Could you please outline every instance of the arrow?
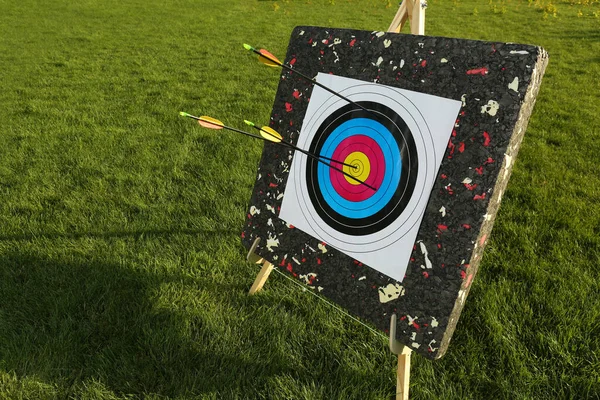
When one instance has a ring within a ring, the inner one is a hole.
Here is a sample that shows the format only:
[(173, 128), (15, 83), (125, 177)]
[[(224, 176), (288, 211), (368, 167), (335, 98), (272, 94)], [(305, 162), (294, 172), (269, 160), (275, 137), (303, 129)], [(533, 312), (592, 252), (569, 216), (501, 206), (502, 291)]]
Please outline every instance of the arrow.
[(331, 93), (350, 103), (368, 113), (373, 114), (371, 111), (347, 98), (339, 93), (334, 91), (318, 82), (315, 79), (311, 78), (297, 70), (279, 61), (276, 57), (266, 50), (262, 49), (258, 50), (251, 46), (247, 44), (243, 44), (244, 48), (249, 51), (253, 52), (259, 56), (259, 61), (265, 65), (274, 67), (279, 66), (292, 72), (296, 73), (303, 78)]
[[(358, 179), (338, 168), (329, 164), (322, 160), (317, 156), (302, 149), (298, 148), (290, 143), (283, 141), (282, 136), (277, 132), (271, 128), (267, 127), (259, 128), (249, 121), (245, 121), (245, 123), (254, 127), (261, 131), (261, 136), (254, 135), (250, 133), (225, 125), (221, 121), (211, 117), (205, 116), (198, 117), (184, 112), (179, 112), (180, 116), (191, 118), (197, 120), (200, 125), (205, 128), (217, 130), (224, 129), (239, 133), (257, 139), (263, 140), (293, 148), (299, 151), (333, 169), (341, 173), (357, 182), (366, 186), (375, 191), (378, 190), (377, 189)], [(351, 166), (349, 167), (356, 168), (355, 166)]]
[(265, 137), (268, 136), (267, 140), (280, 142), (285, 145), (303, 153), (310, 157), (324, 159), (334, 163), (341, 164), (348, 167), (356, 170), (359, 167), (354, 165), (349, 164), (330, 158), (322, 156), (318, 156), (305, 150), (301, 149), (289, 142), (283, 141), (282, 136), (278, 132), (271, 128), (267, 126), (258, 127), (254, 123), (250, 121), (244, 120), (246, 124), (260, 131), (261, 136)]
[[(352, 165), (326, 157), (316, 155), (300, 148), (288, 142), (284, 141), (279, 133), (271, 128), (266, 126), (258, 127), (252, 121), (243, 120), (246, 124), (260, 131), (262, 136), (273, 142), (282, 144), (292, 148), (325, 165), (341, 173), (357, 182), (366, 186), (375, 191), (378, 190), (373, 187), (340, 169), (325, 162), (324, 159), (347, 166), (356, 170), (359, 167)], [(270, 139), (267, 138), (269, 135)]]

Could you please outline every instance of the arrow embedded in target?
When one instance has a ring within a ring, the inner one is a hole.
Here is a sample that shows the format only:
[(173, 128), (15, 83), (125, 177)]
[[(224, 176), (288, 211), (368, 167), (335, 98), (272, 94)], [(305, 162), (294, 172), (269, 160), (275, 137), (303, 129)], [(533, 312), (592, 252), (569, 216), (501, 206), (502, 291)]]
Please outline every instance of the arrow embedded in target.
[(264, 49), (258, 50), (251, 46), (247, 44), (243, 44), (244, 48), (249, 51), (253, 52), (259, 56), (258, 58), (260, 62), (268, 66), (275, 67), (279, 66), (289, 71), (297, 73), (298, 75), (307, 80), (329, 92), (350, 103), (366, 112), (372, 114), (372, 112), (364, 107), (358, 104), (337, 92), (336, 92), (306, 75), (294, 68), (285, 64), (280, 61), (272, 54), (268, 51)]
[(279, 142), (305, 154), (311, 157), (323, 159), (328, 161), (346, 166), (353, 169), (357, 169), (358, 167), (354, 165), (349, 164), (327, 157), (322, 156), (318, 156), (314, 154), (300, 148), (290, 143), (283, 140), (281, 135), (276, 131), (270, 127), (266, 126), (259, 127), (250, 121), (244, 120), (246, 124), (260, 131), (261, 136), (266, 137), (268, 140), (273, 141), (277, 140)]
[[(272, 143), (286, 146), (292, 148), (301, 152), (332, 169), (336, 170), (351, 179), (375, 191), (378, 190), (377, 189), (340, 169), (326, 162), (319, 157), (309, 152), (299, 148), (283, 140), (282, 136), (276, 131), (269, 127), (257, 127), (254, 123), (245, 120), (246, 124), (255, 128), (260, 131), (261, 136), (255, 135), (226, 125), (221, 121), (211, 117), (205, 116), (198, 117), (184, 112), (179, 112), (180, 116), (186, 117), (197, 120), (200, 126), (210, 129), (217, 130), (224, 129), (245, 135), (257, 139), (268, 141)], [(355, 169), (355, 166), (347, 164), (327, 158), (329, 160), (340, 163), (351, 168)]]

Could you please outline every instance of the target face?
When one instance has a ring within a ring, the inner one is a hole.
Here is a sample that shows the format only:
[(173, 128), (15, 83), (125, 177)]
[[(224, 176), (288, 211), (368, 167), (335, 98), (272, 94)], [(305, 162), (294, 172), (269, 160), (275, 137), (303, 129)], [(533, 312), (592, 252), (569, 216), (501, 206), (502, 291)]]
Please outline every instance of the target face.
[(352, 104), (316, 86), (313, 91), (297, 145), (301, 148), (319, 156), (320, 161), (297, 152), (294, 156), (279, 217), (298, 228), (377, 270), (397, 280), (402, 280), (430, 192), (461, 104), (457, 101), (331, 75), (318, 74), (317, 81), (357, 103)]
[[(348, 104), (338, 109), (325, 119), (317, 129), (309, 147), (309, 151), (324, 158), (339, 161), (354, 167), (343, 165), (342, 171), (331, 168), (313, 159), (309, 160), (306, 167), (306, 182), (308, 182), (308, 195), (321, 219), (329, 226), (342, 233), (355, 236), (365, 236), (380, 231), (394, 222), (404, 210), (414, 191), (418, 169), (418, 157), (412, 133), (402, 118), (387, 106), (372, 102), (359, 101), (358, 104), (370, 111), (358, 110), (354, 104)], [(333, 165), (338, 166), (336, 162), (329, 162)]]

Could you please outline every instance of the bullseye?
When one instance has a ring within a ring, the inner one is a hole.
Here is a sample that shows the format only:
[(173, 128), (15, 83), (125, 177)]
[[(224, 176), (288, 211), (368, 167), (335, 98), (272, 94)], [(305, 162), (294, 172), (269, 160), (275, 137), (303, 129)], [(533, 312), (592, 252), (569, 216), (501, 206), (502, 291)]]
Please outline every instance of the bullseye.
[[(342, 169), (348, 174), (354, 177), (363, 182), (367, 180), (369, 176), (370, 170), (370, 163), (368, 157), (364, 153), (356, 151), (352, 153), (346, 157), (344, 162), (355, 167), (353, 168), (346, 166)], [(345, 176), (346, 180), (351, 184), (355, 185), (359, 185), (361, 183), (347, 176)]]
[(306, 172), (306, 178), (309, 183), (308, 192), (317, 212), (324, 221), (341, 232), (352, 235), (366, 235), (383, 228), (396, 219), (405, 207), (413, 192), (417, 171), (417, 155), (411, 133), (406, 124), (395, 112), (382, 104), (367, 102), (359, 102), (360, 105), (372, 111), (364, 111), (351, 104), (341, 107), (324, 120), (318, 128), (310, 145), (310, 151), (322, 157), (339, 160), (356, 167), (343, 166), (343, 170), (348, 176), (337, 170), (309, 161)]

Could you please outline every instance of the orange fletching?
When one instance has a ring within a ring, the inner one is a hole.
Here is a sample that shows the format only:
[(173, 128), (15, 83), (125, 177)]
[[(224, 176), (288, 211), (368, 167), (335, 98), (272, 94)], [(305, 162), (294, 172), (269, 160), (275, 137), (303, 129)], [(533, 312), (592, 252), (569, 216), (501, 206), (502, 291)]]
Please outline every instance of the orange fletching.
[(223, 122), (213, 118), (205, 116), (201, 116), (200, 118), (199, 116), (198, 122), (201, 126), (210, 129), (223, 129), (224, 125)]
[(262, 54), (259, 57), (259, 61), (267, 66), (276, 67), (280, 66), (281, 62), (272, 54), (266, 50), (262, 49), (258, 51)]

